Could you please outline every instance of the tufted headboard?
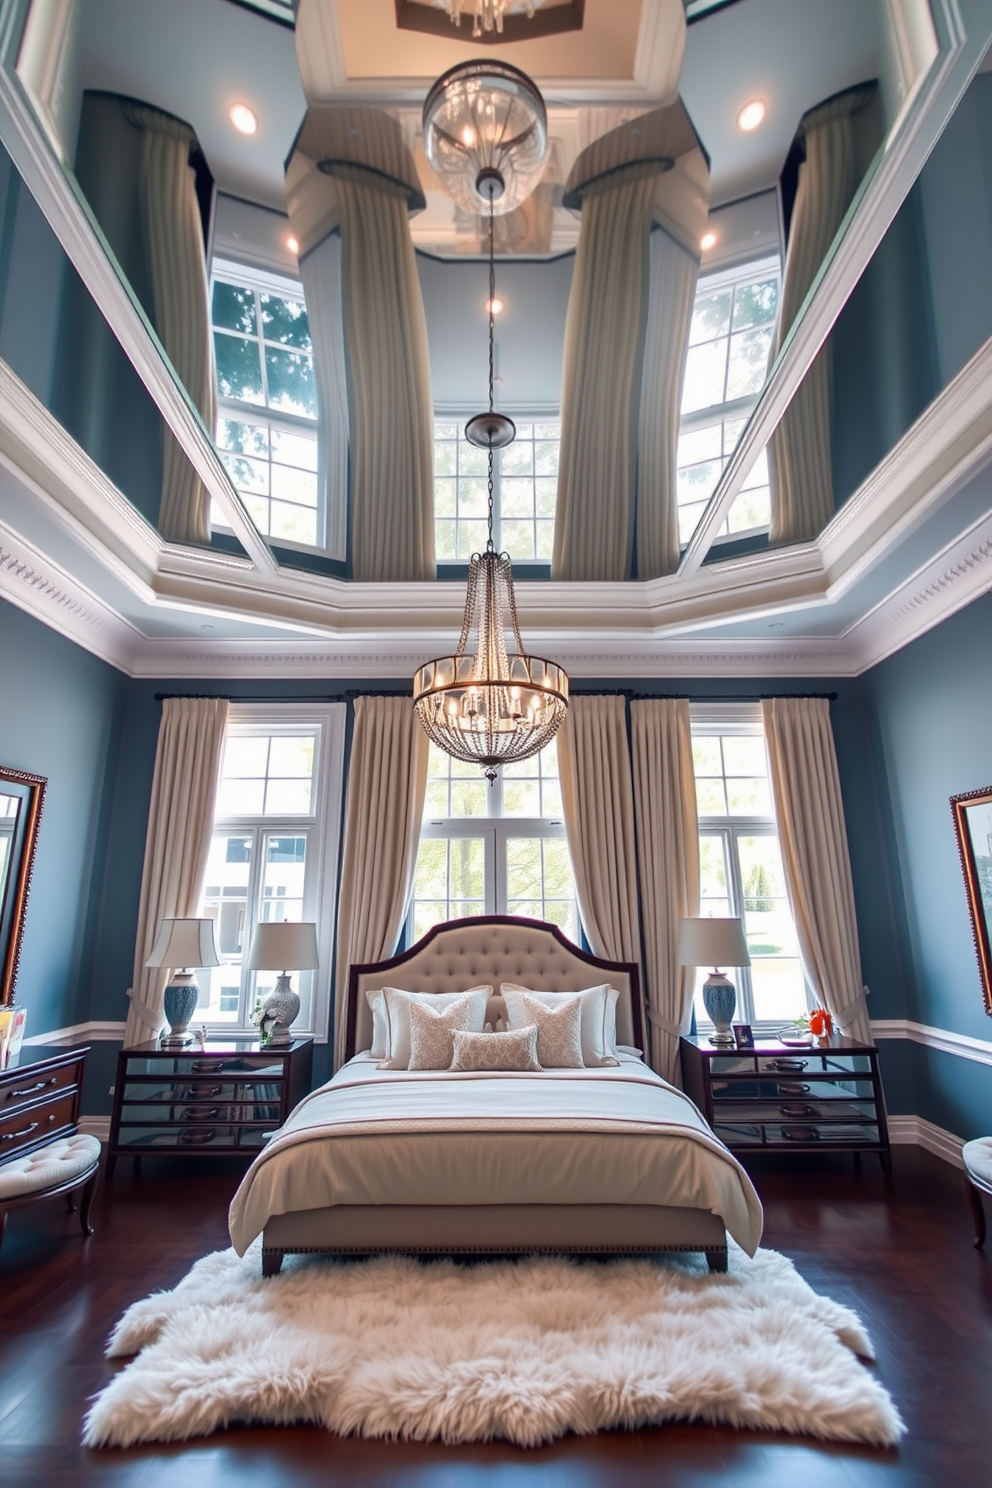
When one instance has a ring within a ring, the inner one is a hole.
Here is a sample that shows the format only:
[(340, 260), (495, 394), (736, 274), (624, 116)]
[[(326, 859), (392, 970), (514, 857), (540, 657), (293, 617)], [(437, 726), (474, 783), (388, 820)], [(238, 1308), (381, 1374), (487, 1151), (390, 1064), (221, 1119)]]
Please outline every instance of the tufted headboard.
[(491, 984), (497, 994), (502, 981), (510, 981), (540, 991), (572, 991), (607, 981), (621, 993), (617, 1006), (617, 1042), (644, 1049), (644, 1021), (637, 965), (600, 959), (572, 945), (556, 926), (534, 920), (505, 916), (482, 916), (452, 921), (435, 926), (412, 948), (380, 963), (353, 965), (350, 971), (346, 1058), (372, 1046), (372, 1017), (365, 993), (383, 986), (399, 986), (407, 990), (432, 993), (460, 991), (479, 984)]

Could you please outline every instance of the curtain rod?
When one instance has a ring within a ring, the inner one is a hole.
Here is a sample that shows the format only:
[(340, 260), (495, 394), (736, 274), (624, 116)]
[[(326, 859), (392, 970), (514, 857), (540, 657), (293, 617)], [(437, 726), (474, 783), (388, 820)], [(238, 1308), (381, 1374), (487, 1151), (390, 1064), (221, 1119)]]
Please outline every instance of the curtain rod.
[[(358, 697), (411, 697), (409, 689), (348, 689), (317, 695), (296, 695), (288, 697), (229, 695), (221, 693), (187, 693), (155, 692), (154, 701), (206, 698), (222, 698), (233, 703), (257, 704), (270, 703), (319, 703), (354, 700)], [(694, 697), (681, 693), (640, 692), (626, 688), (595, 688), (590, 691), (596, 695), (621, 696), (630, 701), (655, 700), (684, 700), (701, 703), (749, 703), (777, 697), (792, 699), (822, 699), (831, 702), (838, 700), (838, 692), (816, 692), (756, 694), (710, 694)], [(572, 687), (572, 695), (581, 696), (583, 691)]]

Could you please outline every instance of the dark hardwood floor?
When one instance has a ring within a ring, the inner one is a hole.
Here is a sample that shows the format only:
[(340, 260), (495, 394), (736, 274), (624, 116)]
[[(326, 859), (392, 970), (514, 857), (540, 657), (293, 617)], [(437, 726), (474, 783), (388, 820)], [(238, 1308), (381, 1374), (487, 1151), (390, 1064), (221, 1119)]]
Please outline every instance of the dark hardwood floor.
[(976, 1253), (959, 1174), (916, 1148), (898, 1148), (893, 1187), (887, 1191), (876, 1163), (866, 1161), (860, 1175), (839, 1155), (806, 1166), (798, 1159), (754, 1172), (766, 1209), (765, 1243), (788, 1254), (813, 1286), (858, 1310), (878, 1351), (878, 1370), (909, 1426), (909, 1435), (897, 1451), (841, 1447), (771, 1434), (685, 1426), (572, 1439), (530, 1452), (499, 1444), (462, 1447), (340, 1440), (316, 1429), (238, 1429), (186, 1445), (92, 1452), (78, 1446), (85, 1401), (111, 1376), (101, 1350), (110, 1328), (130, 1301), (176, 1282), (198, 1255), (226, 1244), (226, 1209), (240, 1170), (219, 1163), (208, 1172), (155, 1159), (136, 1182), (123, 1162), (111, 1187), (102, 1186), (94, 1210), (95, 1235), (85, 1242), (59, 1200), (12, 1214), (0, 1262), (0, 1480), (6, 1487), (92, 1485), (111, 1488), (299, 1488), (305, 1485), (414, 1485), (421, 1488), (602, 1488), (606, 1485), (719, 1485), (723, 1488), (916, 1488), (987, 1483), (992, 1475), (992, 1257)]

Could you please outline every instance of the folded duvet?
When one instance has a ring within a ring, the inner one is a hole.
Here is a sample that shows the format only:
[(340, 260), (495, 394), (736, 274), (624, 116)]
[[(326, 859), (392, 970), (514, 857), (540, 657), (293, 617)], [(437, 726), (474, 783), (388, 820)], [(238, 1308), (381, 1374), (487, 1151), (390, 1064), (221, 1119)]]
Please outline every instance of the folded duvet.
[(273, 1215), (340, 1205), (602, 1204), (658, 1205), (704, 1209), (721, 1218), (729, 1234), (751, 1255), (759, 1245), (762, 1223), (761, 1204), (745, 1171), (709, 1128), (691, 1101), (633, 1056), (624, 1055), (614, 1068), (546, 1070), (532, 1074), (385, 1071), (364, 1054), (344, 1065), (332, 1080), (302, 1101), (247, 1172), (230, 1208), (230, 1233), (235, 1250), (241, 1255)]

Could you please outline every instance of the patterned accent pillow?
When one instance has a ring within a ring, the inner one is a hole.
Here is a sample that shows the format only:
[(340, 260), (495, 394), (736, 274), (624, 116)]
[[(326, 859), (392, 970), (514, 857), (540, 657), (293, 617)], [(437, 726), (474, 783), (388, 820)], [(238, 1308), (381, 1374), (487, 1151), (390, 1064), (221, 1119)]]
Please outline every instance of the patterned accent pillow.
[(552, 1006), (527, 993), (521, 993), (520, 998), (525, 1025), (536, 1024), (538, 1030), (537, 1055), (542, 1068), (584, 1068), (581, 1040), (581, 1003), (578, 996), (561, 998)]
[(547, 1005), (558, 1005), (564, 997), (578, 996), (581, 1004), (581, 1037), (583, 1062), (586, 1067), (614, 1066), (619, 1063), (616, 1041), (616, 1009), (619, 996), (618, 990), (605, 984), (573, 993), (538, 991), (510, 983), (503, 983), (500, 989), (507, 1009), (509, 1027), (521, 1026), (530, 1021), (520, 1002), (520, 995), (525, 993)]
[(478, 1033), (455, 1030), (452, 1034), (454, 1054), (450, 1067), (451, 1071), (538, 1071), (542, 1068), (537, 1057), (538, 1028), (534, 1025), (507, 1032), (488, 1032)]
[(442, 1009), (438, 1009), (420, 1002), (412, 1002), (410, 1006), (410, 1055), (408, 1069), (413, 1070), (447, 1070), (453, 1057), (453, 1030), (469, 1031), (472, 1012), (471, 1000), (467, 994)]

